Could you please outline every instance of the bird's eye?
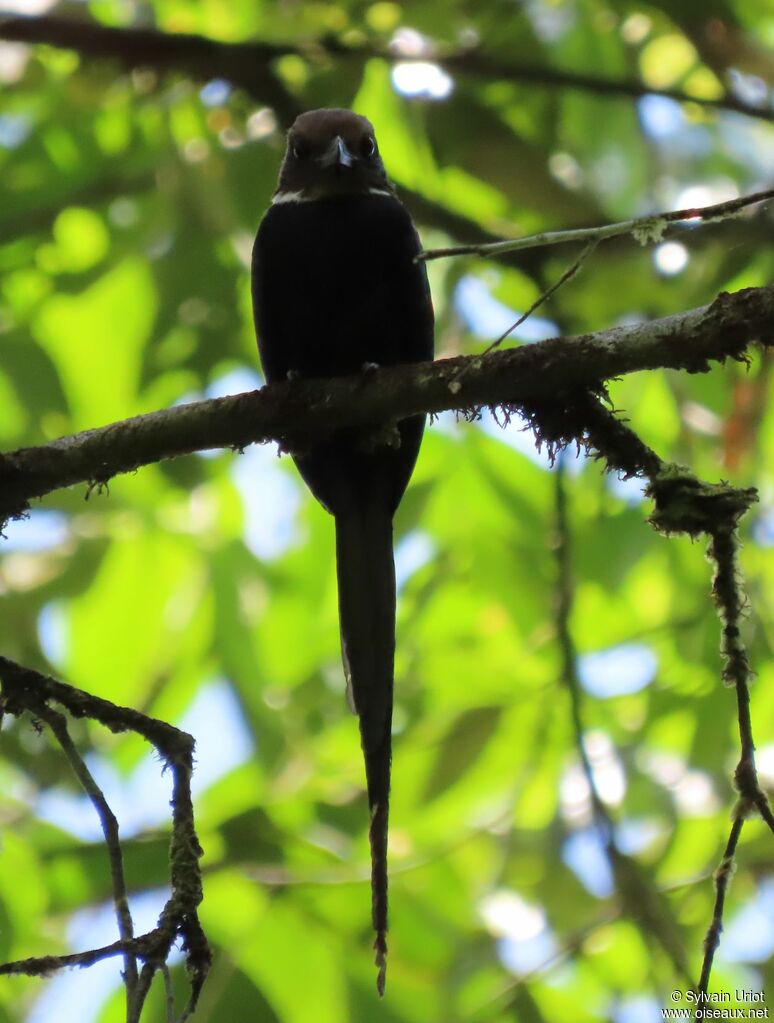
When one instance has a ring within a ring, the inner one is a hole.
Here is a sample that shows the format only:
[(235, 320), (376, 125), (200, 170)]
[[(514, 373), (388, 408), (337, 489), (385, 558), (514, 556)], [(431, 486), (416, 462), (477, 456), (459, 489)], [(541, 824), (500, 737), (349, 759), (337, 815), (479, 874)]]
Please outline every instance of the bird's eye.
[(291, 149), (292, 155), (297, 159), (304, 160), (309, 154), (310, 148), (307, 142), (302, 139), (295, 139), (292, 144)]
[(361, 152), (364, 157), (369, 157), (375, 154), (376, 148), (375, 139), (369, 135), (365, 135), (361, 143)]

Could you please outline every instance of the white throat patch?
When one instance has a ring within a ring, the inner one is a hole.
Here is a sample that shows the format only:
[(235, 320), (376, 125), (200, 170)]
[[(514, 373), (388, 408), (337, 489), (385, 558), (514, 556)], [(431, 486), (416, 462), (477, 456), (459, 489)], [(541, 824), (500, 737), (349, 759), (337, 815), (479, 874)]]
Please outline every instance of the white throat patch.
[[(303, 191), (283, 191), (274, 195), (271, 204), (273, 205), (308, 202), (313, 202), (323, 197), (319, 195), (309, 195)], [(394, 193), (386, 189), (375, 187), (370, 187), (367, 193), (352, 193), (355, 194), (366, 194), (383, 197), (394, 198)]]
[(302, 191), (292, 191), (290, 192), (278, 192), (272, 199), (272, 205), (290, 203), (307, 202), (313, 200)]

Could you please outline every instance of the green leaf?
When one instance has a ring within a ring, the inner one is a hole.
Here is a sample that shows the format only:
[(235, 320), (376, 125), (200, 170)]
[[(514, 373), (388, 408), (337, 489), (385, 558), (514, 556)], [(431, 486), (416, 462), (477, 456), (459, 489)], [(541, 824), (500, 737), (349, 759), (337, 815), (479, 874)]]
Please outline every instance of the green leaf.
[(74, 429), (106, 423), (117, 417), (127, 416), (134, 412), (139, 378), (141, 353), (154, 323), (156, 304), (155, 289), (147, 264), (139, 258), (129, 257), (108, 272), (79, 296), (54, 295), (44, 304), (33, 326), (35, 335), (56, 364), (69, 405)]

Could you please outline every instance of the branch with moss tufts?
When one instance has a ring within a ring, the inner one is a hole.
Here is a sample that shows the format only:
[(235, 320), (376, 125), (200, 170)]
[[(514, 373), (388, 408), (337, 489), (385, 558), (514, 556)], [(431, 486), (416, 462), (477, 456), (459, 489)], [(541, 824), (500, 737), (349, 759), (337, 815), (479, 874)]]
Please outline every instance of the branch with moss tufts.
[(326, 380), (294, 380), (272, 385), (255, 392), (197, 402), (138, 416), (41, 445), (0, 455), (0, 524), (24, 515), (33, 500), (63, 487), (86, 482), (92, 488), (106, 485), (112, 477), (169, 458), (215, 448), (243, 449), (247, 444), (278, 440), (283, 449), (302, 450), (335, 430), (348, 427), (373, 428), (375, 443), (390, 440), (394, 431), (384, 425), (416, 413), (454, 410), (475, 415), (482, 406), (525, 412), (538, 427), (538, 437), (550, 442), (566, 418), (565, 437), (576, 437), (570, 411), (580, 396), (603, 393), (605, 381), (628, 373), (666, 367), (695, 373), (708, 371), (712, 363), (729, 359), (744, 360), (751, 343), (774, 343), (774, 285), (721, 294), (712, 304), (650, 322), (565, 338), (556, 338), (483, 356), (472, 356), (373, 370), (351, 377)]
[(473, 255), (494, 257), (520, 251), (564, 244), (582, 243), (588, 246), (613, 238), (630, 235), (642, 245), (660, 242), (667, 228), (674, 224), (686, 224), (692, 228), (702, 224), (711, 224), (737, 217), (745, 209), (751, 206), (768, 202), (774, 199), (774, 189), (768, 189), (708, 206), (687, 208), (674, 211), (667, 211), (591, 228), (581, 228), (539, 233), (521, 238), (478, 244), (470, 244), (425, 250), (417, 257), (426, 261), (458, 255)]
[[(182, 938), (191, 988), (190, 997), (182, 1018), (187, 1018), (193, 1011), (210, 965), (211, 954), (196, 912), (203, 896), (199, 859), (202, 853), (196, 834), (190, 786), (193, 763), (194, 742), (191, 736), (166, 723), (86, 693), (0, 656), (0, 718), (7, 713), (20, 717), (26, 713), (49, 726), (99, 815), (108, 853), (120, 939), (110, 945), (66, 955), (49, 955), (0, 964), (0, 975), (47, 976), (54, 971), (75, 965), (85, 967), (104, 959), (123, 956), (127, 1006), (126, 1023), (138, 1023), (155, 973), (164, 968), (175, 941)], [(71, 717), (94, 719), (115, 734), (134, 730), (154, 746), (172, 777), (172, 829), (170, 849), (170, 896), (153, 931), (135, 938), (124, 878), (117, 823), (103, 795), (70, 738), (66, 716), (52, 707), (54, 703), (65, 709)], [(143, 964), (138, 972), (137, 960)]]
[(721, 625), (721, 655), (723, 662), (722, 676), (725, 684), (735, 689), (741, 752), (734, 776), (738, 797), (732, 816), (732, 826), (721, 863), (715, 873), (715, 900), (712, 919), (705, 937), (702, 969), (698, 989), (699, 996), (706, 995), (715, 955), (723, 928), (723, 916), (726, 897), (733, 876), (736, 850), (745, 821), (759, 815), (774, 834), (774, 817), (769, 801), (760, 784), (755, 763), (749, 687), (753, 676), (742, 634), (741, 625), (747, 604), (742, 587), (742, 579), (738, 561), (739, 542), (736, 530), (739, 519), (755, 497), (754, 491), (737, 491), (738, 503), (730, 502), (722, 521), (710, 530), (708, 558), (715, 568), (712, 584), (712, 592)]
[(707, 483), (696, 478), (686, 467), (665, 462), (607, 408), (590, 398), (578, 413), (584, 424), (583, 437), (587, 445), (607, 461), (608, 466), (626, 475), (645, 475), (649, 480), (645, 495), (654, 501), (655, 507), (649, 521), (655, 529), (667, 536), (683, 533), (695, 538), (704, 535), (709, 536), (708, 559), (714, 566), (712, 593), (721, 626), (722, 679), (725, 684), (735, 688), (740, 742), (740, 759), (733, 776), (738, 795), (732, 814), (732, 824), (721, 862), (714, 875), (715, 899), (712, 918), (705, 936), (701, 973), (695, 992), (700, 996), (707, 994), (715, 955), (723, 928), (724, 907), (734, 869), (736, 849), (746, 820), (759, 815), (774, 834), (774, 814), (759, 781), (755, 764), (749, 686), (753, 675), (742, 636), (741, 624), (746, 607), (739, 564), (737, 528), (740, 520), (758, 498), (754, 488), (737, 488), (725, 483)]

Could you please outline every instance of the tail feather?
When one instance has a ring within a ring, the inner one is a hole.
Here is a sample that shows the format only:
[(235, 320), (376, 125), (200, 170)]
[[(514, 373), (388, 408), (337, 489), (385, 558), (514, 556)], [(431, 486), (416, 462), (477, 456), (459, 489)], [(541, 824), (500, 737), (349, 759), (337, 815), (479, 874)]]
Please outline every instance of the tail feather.
[(339, 606), (343, 656), (350, 701), (359, 717), (361, 742), (364, 753), (370, 816), (372, 915), (375, 934), (375, 961), (378, 968), (377, 989), (384, 994), (387, 946), (387, 849), (391, 756), (391, 732), (395, 638), (395, 575), (393, 557), (391, 515), (375, 503), (336, 516), (336, 533)]

